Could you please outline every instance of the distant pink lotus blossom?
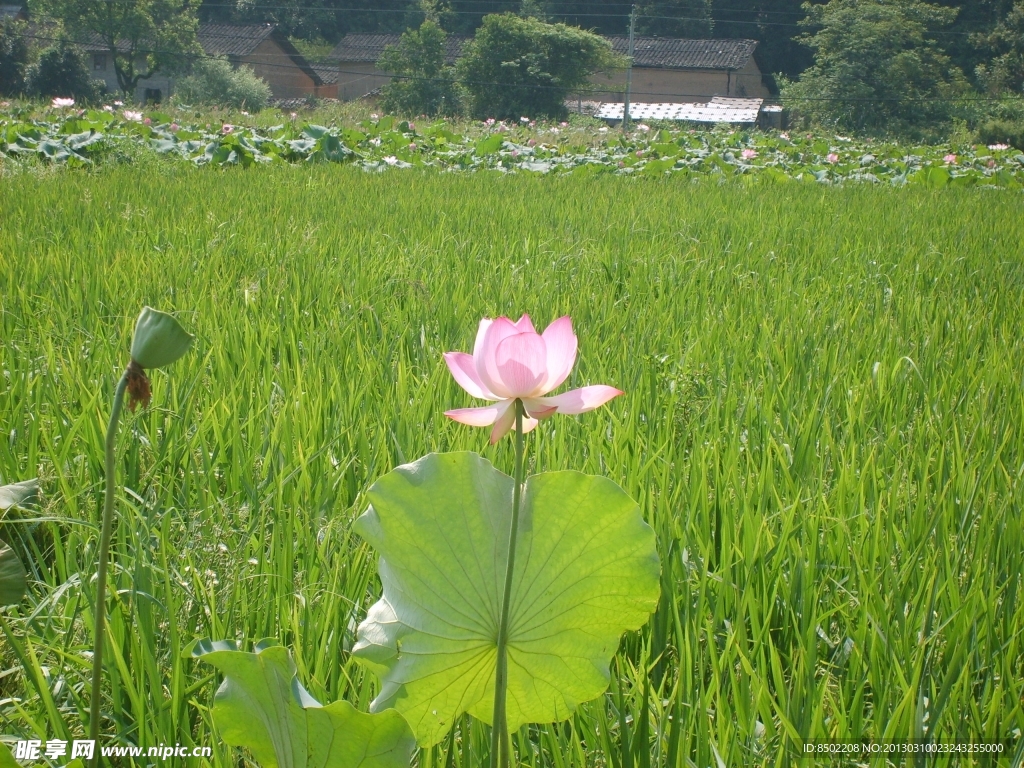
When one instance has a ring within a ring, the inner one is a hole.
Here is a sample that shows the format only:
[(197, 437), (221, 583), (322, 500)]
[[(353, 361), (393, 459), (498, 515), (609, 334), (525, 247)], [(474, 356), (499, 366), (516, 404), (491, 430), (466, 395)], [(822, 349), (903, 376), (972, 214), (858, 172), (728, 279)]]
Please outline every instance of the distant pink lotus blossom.
[(9, 108), (12, 104), (8, 101), (0, 101), (0, 108)]
[(75, 102), (74, 98), (62, 98), (58, 97), (53, 99), (51, 104), (53, 108), (66, 108), (74, 106)]
[(169, 125), (169, 130), (173, 133), (174, 133), (180, 130), (180, 127), (176, 122), (172, 122), (170, 126)]
[(115, 100), (113, 103), (114, 106), (117, 107), (123, 106), (123, 102), (118, 100)]
[(996, 161), (993, 159), (989, 159), (987, 165), (990, 169), (996, 167)]
[(643, 157), (644, 152), (642, 151), (644, 150), (637, 150), (636, 152), (636, 156), (639, 158)]
[(143, 118), (142, 112), (133, 111), (129, 110), (124, 110), (123, 115), (126, 120), (132, 122), (141, 122)]
[(547, 419), (556, 413), (577, 414), (592, 410), (624, 393), (614, 387), (602, 385), (588, 386), (551, 397), (545, 397), (566, 380), (575, 362), (578, 344), (569, 316), (558, 318), (540, 334), (536, 332), (528, 315), (523, 315), (517, 323), (504, 316), (493, 320), (486, 318), (480, 321), (473, 353), (449, 352), (444, 355), (445, 361), (457, 383), (473, 397), (493, 401), (494, 405), (446, 411), (445, 415), (458, 422), (472, 426), (493, 426), (489, 442), (493, 444), (515, 427), (515, 400), (521, 400), (528, 416), (523, 421), (523, 433), (533, 430), (540, 420)]
[(147, 117), (143, 120), (143, 124), (148, 126), (152, 124), (152, 122), (151, 118)]
[(409, 122), (409, 129), (414, 131), (415, 129), (415, 123), (411, 122)]
[(510, 154), (514, 158), (519, 156), (519, 154), (517, 150), (512, 150)]
[(789, 134), (785, 132), (781, 132), (783, 133), (780, 133), (780, 138), (781, 138), (788, 141), (790, 138)]
[(496, 121), (495, 120), (494, 118), (487, 118), (484, 122), (485, 125), (489, 127), (494, 125)]
[(495, 130), (499, 132), (503, 132), (507, 130), (507, 127), (503, 122), (498, 124)]
[(531, 138), (531, 139), (528, 140), (528, 146), (532, 147), (536, 145), (536, 140), (535, 140)]
[(758, 153), (752, 149), (743, 149), (741, 153), (742, 159), (747, 160), (753, 159), (758, 157)]
[(563, 128), (568, 126), (568, 122), (564, 121), (559, 123), (560, 127), (564, 127)]
[(520, 121), (522, 123), (526, 124), (530, 122), (529, 118), (525, 116), (521, 116)]
[(297, 112), (292, 112), (290, 113), (290, 117), (293, 121), (294, 120), (297, 118)]
[(389, 166), (394, 166), (398, 164), (398, 158), (394, 156), (385, 156), (381, 159)]
[(377, 113), (372, 113), (371, 115), (371, 119), (376, 120), (380, 117), (379, 116)]
[(221, 130), (222, 135), (226, 135), (231, 134), (235, 130), (235, 126), (228, 124), (223, 124)]
[(408, 149), (411, 151), (416, 151), (417, 147), (417, 146), (414, 142), (410, 142), (409, 146), (408, 144)]
[(636, 128), (637, 130), (643, 132), (648, 132), (650, 131), (650, 127), (648, 125), (641, 123), (637, 123)]
[(838, 154), (834, 153), (829, 153), (826, 158), (827, 162), (831, 164), (835, 164), (839, 162), (839, 158)]
[(111, 113), (115, 110), (114, 109), (111, 105), (105, 105), (101, 108), (106, 112)]
[(992, 151), (998, 151), (1005, 150), (1009, 149), (1009, 145), (1004, 143), (995, 143), (997, 144), (988, 145), (988, 149)]
[(617, 164), (618, 167), (621, 168), (625, 167), (625, 165), (624, 161), (619, 160)]
[(951, 153), (944, 156), (944, 162), (951, 165), (957, 163), (957, 155), (952, 153)]

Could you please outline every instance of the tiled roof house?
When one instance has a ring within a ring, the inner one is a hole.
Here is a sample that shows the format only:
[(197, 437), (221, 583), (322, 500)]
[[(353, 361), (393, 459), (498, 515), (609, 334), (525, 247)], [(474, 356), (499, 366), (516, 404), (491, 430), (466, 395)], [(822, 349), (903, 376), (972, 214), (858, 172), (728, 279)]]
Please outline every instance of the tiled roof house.
[[(668, 102), (705, 101), (714, 96), (749, 97), (768, 97), (769, 92), (762, 82), (762, 75), (753, 56), (757, 44), (755, 40), (708, 39), (688, 39), (641, 37), (634, 39), (634, 63), (632, 75), (631, 99), (636, 102)], [(387, 46), (397, 44), (401, 36), (349, 34), (345, 36), (331, 52), (330, 60), (338, 66), (338, 97), (344, 100), (358, 98), (378, 88), (390, 80), (390, 75), (375, 65)], [(599, 90), (598, 97), (607, 101), (622, 101), (625, 82), (625, 71), (594, 75), (592, 81)], [(469, 37), (448, 36), (446, 58), (450, 64), (457, 59)], [(609, 37), (613, 50), (624, 55), (628, 52), (628, 37)]]
[[(335, 98), (337, 85), (326, 80), (273, 24), (230, 24), (206, 23), (199, 26), (197, 38), (206, 56), (225, 56), (235, 66), (246, 65), (267, 82), (275, 99), (292, 99), (312, 95)], [(90, 56), (94, 76), (105, 81), (108, 91), (117, 92), (119, 88), (113, 65), (106, 47), (98, 37), (91, 37), (82, 46)], [(159, 75), (140, 83), (136, 96), (139, 101), (160, 100), (170, 95), (174, 88), (173, 79)]]

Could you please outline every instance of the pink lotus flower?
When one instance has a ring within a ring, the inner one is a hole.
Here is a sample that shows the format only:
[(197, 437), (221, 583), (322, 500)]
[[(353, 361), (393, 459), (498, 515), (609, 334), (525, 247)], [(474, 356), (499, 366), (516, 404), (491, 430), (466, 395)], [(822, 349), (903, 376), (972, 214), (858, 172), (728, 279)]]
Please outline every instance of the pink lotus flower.
[(1005, 150), (1009, 149), (1009, 145), (1004, 143), (997, 143), (995, 144), (988, 145), (988, 149), (992, 151), (998, 151)]
[(294, 111), (290, 113), (290, 117), (293, 121), (294, 120), (297, 118), (297, 112), (294, 112)]
[(494, 125), (496, 121), (495, 120), (494, 118), (487, 118), (484, 122), (485, 126), (490, 126)]
[(123, 102), (118, 100), (116, 100), (113, 102), (114, 106), (118, 107), (123, 106)]
[(143, 120), (143, 124), (148, 126), (152, 124), (152, 122), (151, 118), (147, 117)]
[(839, 158), (838, 154), (834, 153), (829, 153), (826, 158), (827, 162), (831, 164), (835, 164), (839, 162)]
[(180, 130), (180, 126), (175, 122), (172, 122), (169, 127), (169, 130), (173, 133), (174, 133)]
[(111, 113), (115, 110), (114, 109), (111, 105), (104, 105), (102, 108), (105, 112)]
[(780, 133), (780, 138), (781, 138), (788, 141), (790, 138), (789, 134), (785, 132), (781, 132), (783, 133)]
[(948, 164), (956, 164), (957, 160), (957, 155), (951, 153), (944, 156), (944, 161)]
[(741, 153), (742, 159), (747, 160), (753, 159), (757, 157), (758, 153), (754, 150), (750, 149), (743, 149)]
[(410, 151), (414, 151), (417, 149), (417, 145), (413, 142), (409, 142), (411, 143), (407, 146)]
[(228, 135), (234, 131), (234, 126), (230, 124), (223, 124), (221, 130), (222, 135)]
[(409, 122), (409, 129), (413, 131), (415, 130), (415, 123), (411, 122)]
[(74, 98), (62, 98), (58, 97), (52, 99), (52, 108), (66, 108), (74, 106), (75, 102)]
[(588, 386), (551, 397), (544, 397), (563, 383), (571, 371), (576, 359), (577, 341), (568, 315), (555, 320), (540, 335), (536, 332), (528, 315), (524, 315), (515, 324), (507, 317), (481, 319), (473, 353), (451, 352), (444, 354), (445, 361), (457, 383), (473, 397), (493, 401), (494, 405), (446, 411), (445, 415), (456, 421), (472, 426), (493, 426), (489, 440), (493, 444), (515, 427), (515, 400), (523, 401), (527, 417), (523, 422), (523, 433), (531, 431), (539, 421), (558, 413), (577, 414), (595, 409), (624, 392), (613, 387), (602, 385)]
[(995, 168), (996, 166), (996, 161), (993, 159), (989, 159), (987, 165), (990, 168)]
[(535, 140), (531, 138), (527, 141), (528, 146), (532, 147), (536, 145), (536, 140)]
[(135, 122), (141, 122), (143, 118), (142, 112), (138, 112), (129, 110), (124, 110), (123, 114), (124, 118), (128, 121)]

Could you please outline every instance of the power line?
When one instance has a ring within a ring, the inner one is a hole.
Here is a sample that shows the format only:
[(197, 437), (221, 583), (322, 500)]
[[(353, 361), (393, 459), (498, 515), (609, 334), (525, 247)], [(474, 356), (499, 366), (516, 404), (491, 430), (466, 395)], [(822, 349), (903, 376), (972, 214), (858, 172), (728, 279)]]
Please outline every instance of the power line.
[[(202, 3), (198, 9), (217, 8), (236, 10), (243, 9), (299, 11), (323, 11), (331, 13), (357, 13), (400, 14), (404, 16), (421, 12), (415, 8), (398, 9), (376, 8), (336, 8), (256, 3)], [(725, 24), (759, 27), (776, 27), (798, 29), (806, 29), (817, 24), (734, 20), (720, 20)], [(643, 19), (674, 21), (715, 22), (714, 18), (687, 16), (651, 15), (642, 14)], [(557, 15), (590, 18), (605, 18), (628, 19), (628, 14), (614, 13), (575, 13), (568, 14), (552, 14)], [(924, 35), (971, 36), (974, 32), (961, 32), (950, 30), (924, 30)], [(481, 12), (446, 10), (442, 13), (465, 16), (480, 16)], [(104, 3), (108, 0), (96, 0), (100, 3)], [(501, 0), (489, 0), (497, 3)], [(488, 0), (478, 0), (484, 3)]]

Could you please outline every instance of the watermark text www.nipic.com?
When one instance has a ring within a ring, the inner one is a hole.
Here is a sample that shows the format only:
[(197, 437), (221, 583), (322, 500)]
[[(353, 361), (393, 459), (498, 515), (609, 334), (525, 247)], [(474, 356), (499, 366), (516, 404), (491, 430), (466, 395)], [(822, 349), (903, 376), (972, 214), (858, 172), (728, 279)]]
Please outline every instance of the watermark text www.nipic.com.
[[(35, 740), (21, 740), (16, 743), (15, 758), (21, 761), (76, 759), (90, 760), (94, 758), (96, 743), (92, 740), (79, 740), (67, 741), (54, 739), (49, 741)], [(172, 758), (203, 757), (212, 757), (212, 747), (206, 746), (187, 747), (179, 744), (173, 745), (162, 745), (146, 747), (126, 745), (100, 745), (100, 754), (105, 757), (146, 757), (164, 760)]]

